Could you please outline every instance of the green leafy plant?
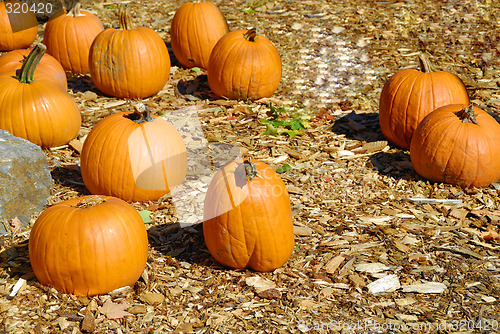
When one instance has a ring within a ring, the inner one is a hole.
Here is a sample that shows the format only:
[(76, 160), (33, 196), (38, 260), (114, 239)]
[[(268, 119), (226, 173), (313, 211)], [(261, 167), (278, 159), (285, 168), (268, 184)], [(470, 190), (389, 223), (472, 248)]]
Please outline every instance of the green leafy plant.
[(271, 114), (271, 119), (261, 120), (261, 123), (266, 125), (267, 129), (262, 133), (264, 134), (276, 136), (283, 134), (288, 134), (292, 138), (296, 136), (305, 132), (307, 124), (307, 118), (302, 115), (298, 115), (295, 117), (286, 117), (289, 119), (285, 120), (283, 115), (286, 111), (285, 107), (276, 108), (271, 102), (269, 106)]
[(293, 168), (288, 164), (284, 164), (284, 165), (274, 170), (278, 173), (283, 173), (291, 170)]

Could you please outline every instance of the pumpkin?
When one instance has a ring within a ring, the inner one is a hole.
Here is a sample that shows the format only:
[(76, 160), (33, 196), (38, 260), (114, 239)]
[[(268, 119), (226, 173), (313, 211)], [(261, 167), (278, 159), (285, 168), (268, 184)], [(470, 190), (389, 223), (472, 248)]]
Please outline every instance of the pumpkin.
[(136, 104), (136, 110), (132, 112), (121, 112), (110, 115), (98, 122), (92, 129), (84, 142), (81, 154), (81, 172), (84, 183), (92, 194), (100, 194), (114, 196), (129, 201), (138, 201), (155, 200), (168, 193), (176, 186), (183, 182), (187, 171), (187, 154), (184, 142), (179, 132), (167, 121), (161, 117), (151, 116), (148, 108), (142, 104)]
[(119, 98), (137, 99), (152, 96), (161, 90), (168, 80), (170, 72), (170, 59), (167, 47), (161, 37), (152, 29), (145, 27), (134, 28), (129, 16), (127, 6), (120, 6), (119, 13), (120, 29), (109, 28), (101, 32), (95, 39), (90, 48), (89, 59), (90, 75), (95, 85), (102, 93)]
[(93, 14), (87, 11), (80, 10), (81, 6), (79, 2), (68, 12), (65, 10), (61, 10), (53, 14), (45, 26), (43, 42), (47, 47), (47, 53), (55, 57), (61, 64), (65, 70), (70, 71), (75, 74), (89, 74), (89, 66), (88, 62), (90, 46), (95, 38), (104, 28), (99, 18)]
[[(36, 67), (34, 73), (34, 79), (54, 80), (56, 82), (65, 89), (67, 89), (67, 79), (65, 70), (57, 60), (49, 54), (45, 53)], [(32, 49), (19, 49), (11, 51), (0, 56), (0, 74), (2, 73), (15, 71), (20, 69), (24, 60)]]
[(411, 142), (410, 151), (411, 162), (416, 172), (422, 177), (434, 182), (444, 182), (465, 187), (483, 187), (500, 180), (500, 125), (495, 119), (482, 109), (476, 106), (461, 104), (454, 104), (441, 107), (432, 112), (423, 119), (416, 129)]
[(34, 72), (38, 63), (46, 50), (44, 44), (37, 44), (24, 61), (20, 70), (5, 73), (0, 76), (0, 129), (6, 130), (17, 136), (28, 140), (44, 148), (64, 145), (77, 136), (81, 123), (81, 118), (78, 106), (72, 97), (57, 83), (52, 79), (34, 79)]
[(211, 51), (219, 39), (230, 31), (229, 30), (225, 17), (216, 5), (211, 2), (200, 2), (198, 3), (186, 2), (177, 10), (172, 20), (170, 33), (172, 49), (176, 58), (180, 64), (188, 68), (197, 67), (207, 69)]
[(209, 185), (204, 203), (204, 211), (203, 232), (207, 247), (213, 257), (221, 264), (228, 267), (239, 269), (248, 267), (254, 270), (264, 272), (271, 271), (283, 265), (291, 255), (294, 247), (294, 239), (290, 201), (285, 185), (277, 173), (265, 163), (254, 160), (240, 160), (232, 161), (223, 166), (213, 177)]
[(446, 71), (434, 71), (426, 55), (422, 53), (419, 57), (420, 69), (405, 69), (397, 71), (385, 84), (382, 90), (379, 105), (379, 121), (382, 134), (390, 141), (399, 147), (409, 149), (412, 136), (420, 121), (428, 114), (439, 107), (449, 104), (469, 104), (469, 99), (465, 84), (455, 75)]
[(0, 1), (0, 51), (10, 51), (10, 50), (26, 48), (34, 42), (38, 33), (38, 22), (35, 14), (31, 11), (23, 11), (22, 6), (23, 2), (15, 0), (6, 0), (4, 1)]
[(54, 288), (61, 292), (84, 296), (90, 296), (107, 293), (115, 289), (134, 284), (140, 277), (146, 265), (148, 254), (148, 240), (146, 228), (141, 217), (134, 207), (122, 200), (113, 197), (89, 195), (75, 198), (56, 204), (44, 210), (36, 220), (30, 232), (29, 245), (30, 262), (34, 273), (40, 283)]
[(281, 78), (282, 70), (280, 55), (272, 43), (262, 35), (256, 35), (256, 29), (231, 31), (221, 38), (214, 47), (210, 56), (207, 73), (209, 86), (216, 96), (231, 99), (253, 100), (265, 97), (269, 97), (277, 90)]

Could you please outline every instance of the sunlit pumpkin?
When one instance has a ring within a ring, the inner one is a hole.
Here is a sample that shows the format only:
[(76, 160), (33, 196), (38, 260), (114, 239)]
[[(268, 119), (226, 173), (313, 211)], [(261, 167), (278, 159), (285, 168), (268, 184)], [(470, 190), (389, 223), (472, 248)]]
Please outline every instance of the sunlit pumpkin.
[(437, 109), (425, 117), (415, 130), (410, 147), (410, 155), (412, 164), (416, 172), (421, 176), (431, 181), (438, 182), (444, 182), (465, 187), (483, 187), (500, 180), (500, 124), (490, 115), (479, 107), (465, 104), (454, 104), (445, 106)]
[(183, 182), (187, 171), (187, 155), (184, 142), (180, 134), (169, 122), (162, 118), (150, 115), (149, 108), (142, 104), (136, 104), (136, 112), (121, 112), (113, 114), (103, 119), (93, 127), (84, 142), (81, 154), (81, 172), (85, 185), (91, 193), (109, 195), (129, 201), (138, 201), (155, 200), (168, 193), (176, 186)]
[(122, 200), (112, 197), (91, 195), (71, 199), (52, 206), (42, 212), (31, 229), (29, 241), (29, 250), (30, 262), (34, 273), (41, 284), (50, 286), (64, 293), (86, 296), (104, 294), (121, 287), (132, 285), (137, 281), (145, 268), (148, 255), (148, 241), (146, 229), (141, 217), (134, 207)]
[(228, 267), (240, 269), (248, 267), (261, 272), (271, 271), (283, 265), (291, 255), (294, 247), (294, 239), (290, 199), (285, 185), (279, 176), (271, 167), (260, 161), (240, 159), (227, 163), (215, 174), (209, 185), (204, 203), (204, 214), (203, 231), (206, 244), (212, 256), (221, 264)]
[(172, 20), (170, 33), (171, 37), (171, 45), (175, 56), (179, 63), (187, 68), (198, 67), (206, 69), (208, 65), (210, 54), (217, 41), (229, 31), (227, 23), (224, 16), (217, 6), (210, 2), (200, 2), (198, 3), (186, 2), (177, 10)]
[(446, 71), (434, 71), (425, 53), (419, 56), (420, 70), (414, 69), (405, 69), (397, 71), (385, 84), (381, 93), (379, 108), (379, 123), (383, 135), (394, 144), (402, 148), (409, 148), (413, 133), (420, 122), (426, 115), (439, 107), (449, 104), (469, 104), (469, 99), (465, 84), (455, 75)]
[(37, 36), (38, 30), (38, 22), (35, 14), (31, 11), (22, 10), (22, 6), (23, 2), (15, 0), (7, 0), (3, 1), (0, 1), (0, 51), (8, 51), (18, 49), (26, 48), (34, 42)]

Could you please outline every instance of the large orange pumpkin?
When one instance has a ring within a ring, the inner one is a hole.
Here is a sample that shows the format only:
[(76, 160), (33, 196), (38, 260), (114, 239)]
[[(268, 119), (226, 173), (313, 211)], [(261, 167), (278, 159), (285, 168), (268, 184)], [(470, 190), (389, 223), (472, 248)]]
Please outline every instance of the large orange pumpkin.
[[(45, 53), (36, 67), (34, 74), (34, 79), (37, 80), (41, 79), (48, 80), (53, 80), (59, 84), (65, 89), (67, 89), (67, 81), (66, 72), (59, 62), (49, 54)], [(0, 74), (7, 72), (15, 71), (20, 69), (24, 60), (32, 49), (19, 49), (11, 51), (0, 56)]]
[(38, 32), (38, 22), (35, 14), (31, 11), (23, 9), (23, 4), (26, 5), (25, 2), (14, 0), (6, 0), (0, 2), (0, 51), (9, 51), (11, 50), (25, 48), (32, 44), (35, 40)]
[(179, 132), (167, 121), (160, 117), (151, 116), (148, 108), (144, 105), (138, 103), (136, 112), (119, 112), (105, 118), (96, 124), (92, 129), (84, 142), (81, 154), (81, 171), (84, 183), (91, 193), (109, 195), (129, 201), (138, 201), (155, 200), (168, 193), (176, 186), (183, 182), (187, 171), (187, 155), (185, 145)]
[(282, 73), (281, 58), (275, 47), (268, 39), (261, 35), (257, 35), (255, 29), (231, 31), (221, 38), (214, 47), (210, 56), (207, 73), (209, 86), (215, 95), (232, 99), (254, 100), (265, 97), (269, 97), (275, 92), (279, 85)]
[(145, 267), (148, 255), (148, 241), (146, 229), (141, 217), (131, 205), (117, 198), (91, 195), (71, 199), (52, 206), (43, 211), (37, 219), (31, 230), (29, 241), (29, 253), (32, 269), (40, 283), (54, 288), (64, 293), (87, 296), (104, 294), (118, 288), (134, 284), (139, 278)]
[(81, 118), (78, 106), (72, 97), (67, 93), (65, 89), (53, 80), (43, 79), (34, 79), (34, 72), (38, 63), (46, 50), (44, 44), (37, 44), (27, 57), (20, 70), (5, 73), (0, 76), (0, 128), (9, 131), (14, 135), (28, 140), (42, 147), (53, 147), (66, 144), (78, 135), (81, 123)]
[(95, 38), (104, 28), (99, 18), (93, 14), (87, 11), (80, 10), (81, 6), (79, 2), (67, 13), (64, 9), (53, 14), (45, 26), (43, 43), (47, 46), (47, 53), (55, 57), (65, 69), (75, 74), (89, 74), (89, 53), (90, 47)]
[(229, 31), (227, 23), (224, 16), (217, 6), (210, 2), (200, 2), (198, 3), (186, 2), (179, 8), (175, 14), (171, 24), (171, 43), (172, 49), (177, 60), (184, 66), (188, 68), (197, 67), (207, 69), (210, 54), (217, 41)]
[(91, 78), (98, 89), (103, 93), (110, 96), (133, 99), (149, 97), (160, 91), (168, 80), (170, 72), (170, 60), (168, 50), (164, 41), (154, 30), (146, 27), (134, 27), (129, 17), (127, 7), (119, 6), (120, 29), (109, 28), (101, 32), (95, 39), (91, 46), (89, 56), (89, 63)]
[(469, 104), (469, 98), (466, 88), (462, 81), (455, 75), (446, 71), (434, 71), (427, 57), (423, 54), (419, 56), (420, 70), (414, 69), (405, 69), (397, 71), (385, 84), (381, 93), (379, 108), (379, 123), (383, 135), (394, 144), (402, 148), (409, 148), (413, 133), (421, 120), (428, 114), (439, 107), (449, 104)]
[(204, 204), (204, 218), (203, 227), (205, 242), (212, 256), (220, 263), (225, 266), (239, 269), (249, 267), (257, 271), (271, 271), (283, 265), (291, 255), (294, 247), (294, 239), (290, 199), (285, 185), (277, 173), (270, 167), (263, 162), (252, 160), (236, 160), (226, 164), (215, 174), (208, 188)]
[(462, 104), (446, 105), (437, 109), (425, 117), (415, 130), (410, 147), (410, 154), (412, 165), (417, 173), (430, 181), (450, 183), (464, 187), (483, 187), (500, 180), (500, 125), (495, 119), (482, 109), (476, 106)]

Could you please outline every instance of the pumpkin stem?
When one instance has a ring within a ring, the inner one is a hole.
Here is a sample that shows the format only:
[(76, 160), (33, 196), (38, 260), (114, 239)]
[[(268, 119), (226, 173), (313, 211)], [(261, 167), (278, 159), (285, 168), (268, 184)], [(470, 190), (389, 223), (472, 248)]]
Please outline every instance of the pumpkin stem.
[(149, 122), (153, 121), (153, 118), (151, 117), (150, 110), (148, 106), (141, 102), (139, 102), (134, 104), (134, 112), (124, 117), (126, 117), (138, 124), (140, 124), (144, 122)]
[(257, 35), (256, 33), (256, 29), (255, 28), (251, 28), (244, 34), (244, 38), (249, 41), (252, 42), (254, 42)]
[(460, 119), (463, 123), (469, 123), (478, 124), (477, 120), (476, 119), (477, 114), (474, 113), (473, 109), (473, 105), (471, 104), (470, 106), (454, 112)]
[(19, 70), (19, 74), (15, 77), (22, 83), (29, 83), (33, 81), (34, 72), (39, 62), (43, 56), (46, 50), (46, 46), (40, 42), (33, 48), (23, 62), (21, 69)]
[(82, 209), (96, 206), (105, 202), (107, 202), (107, 200), (98, 196), (99, 195), (95, 195), (88, 197), (81, 200), (75, 205), (73, 206), (80, 209)]
[(421, 72), (426, 73), (434, 72), (435, 70), (435, 68), (434, 67), (425, 53), (420, 53), (418, 57), (418, 58), (420, 69)]
[(77, 2), (74, 7), (70, 10), (70, 14), (74, 17), (78, 17), (81, 16), (80, 12), (81, 6), (80, 2)]
[(134, 29), (134, 26), (131, 20), (129, 13), (128, 6), (127, 4), (124, 4), (120, 6), (118, 10), (119, 22), (120, 29), (125, 30), (130, 30)]

